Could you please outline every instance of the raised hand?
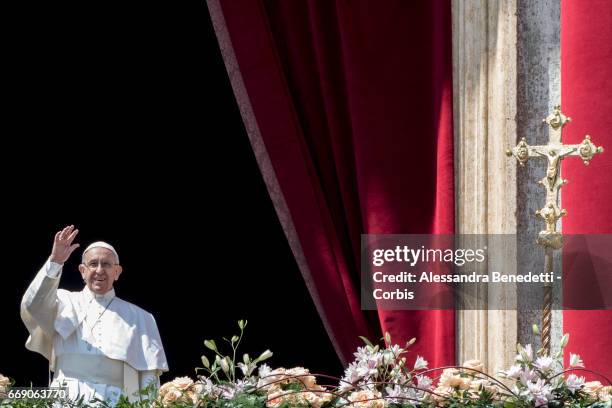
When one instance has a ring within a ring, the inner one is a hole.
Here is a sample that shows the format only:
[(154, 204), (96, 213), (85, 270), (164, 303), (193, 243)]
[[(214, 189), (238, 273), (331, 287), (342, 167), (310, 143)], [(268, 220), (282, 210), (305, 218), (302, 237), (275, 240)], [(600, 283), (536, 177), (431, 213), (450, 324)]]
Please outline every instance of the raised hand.
[(62, 264), (67, 260), (75, 249), (79, 247), (79, 244), (71, 244), (79, 231), (78, 229), (74, 229), (74, 225), (70, 225), (55, 234), (51, 256), (50, 257), (50, 261), (57, 263)]

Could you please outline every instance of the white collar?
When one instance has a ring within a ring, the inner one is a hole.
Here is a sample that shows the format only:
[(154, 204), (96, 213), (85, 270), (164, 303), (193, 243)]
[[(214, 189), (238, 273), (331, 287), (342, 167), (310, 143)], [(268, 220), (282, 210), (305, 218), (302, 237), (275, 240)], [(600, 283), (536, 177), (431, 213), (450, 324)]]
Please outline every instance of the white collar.
[(97, 294), (93, 292), (86, 286), (82, 289), (86, 299), (89, 301), (95, 300), (101, 303), (104, 302), (104, 303), (108, 302), (114, 298), (115, 296), (115, 292), (114, 288), (112, 288), (104, 294)]

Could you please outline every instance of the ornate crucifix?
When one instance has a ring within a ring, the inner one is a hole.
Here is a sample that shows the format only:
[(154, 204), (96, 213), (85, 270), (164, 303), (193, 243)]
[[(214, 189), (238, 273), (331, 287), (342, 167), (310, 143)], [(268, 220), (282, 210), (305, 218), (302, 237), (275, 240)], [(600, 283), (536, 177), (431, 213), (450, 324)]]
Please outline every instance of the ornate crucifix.
[[(588, 134), (580, 144), (570, 145), (562, 145), (562, 135), (563, 127), (572, 120), (562, 113), (559, 106), (555, 106), (554, 112), (544, 120), (549, 126), (549, 144), (541, 146), (529, 146), (524, 138), (511, 150), (506, 152), (509, 157), (514, 156), (523, 167), (530, 157), (545, 157), (548, 163), (545, 177), (538, 182), (546, 191), (546, 199), (544, 207), (540, 210), (536, 211), (536, 215), (540, 217), (545, 221), (546, 229), (539, 233), (537, 243), (545, 249), (545, 273), (551, 273), (553, 269), (553, 251), (562, 247), (562, 234), (557, 229), (557, 222), (561, 217), (566, 215), (566, 211), (558, 206), (559, 190), (568, 181), (560, 177), (560, 166), (563, 159), (569, 156), (579, 156), (587, 166), (596, 153), (603, 153), (603, 148), (594, 146)], [(542, 322), (541, 339), (543, 348), (550, 354), (550, 341), (552, 298), (553, 283), (544, 283), (544, 302), (542, 312)]]

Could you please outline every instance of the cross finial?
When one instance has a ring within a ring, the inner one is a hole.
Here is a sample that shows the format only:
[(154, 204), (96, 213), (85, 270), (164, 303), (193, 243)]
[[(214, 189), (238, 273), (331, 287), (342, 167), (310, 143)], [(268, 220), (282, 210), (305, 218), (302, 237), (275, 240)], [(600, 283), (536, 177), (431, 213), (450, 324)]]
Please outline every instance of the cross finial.
[(599, 153), (603, 153), (604, 149), (600, 146), (595, 146), (590, 140), (590, 136), (586, 134), (585, 138), (579, 146), (578, 152), (583, 161), (584, 165), (589, 165), (590, 160), (592, 159), (595, 154)]
[(561, 111), (561, 106), (557, 104), (554, 108), (553, 113), (542, 121), (546, 123), (554, 130), (562, 129), (567, 123), (571, 122), (571, 118), (564, 115)]

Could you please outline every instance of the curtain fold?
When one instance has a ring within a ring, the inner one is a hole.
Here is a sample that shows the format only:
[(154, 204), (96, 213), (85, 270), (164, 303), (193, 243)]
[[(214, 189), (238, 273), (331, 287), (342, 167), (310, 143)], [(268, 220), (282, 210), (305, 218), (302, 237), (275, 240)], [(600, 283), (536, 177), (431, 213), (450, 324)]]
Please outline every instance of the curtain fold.
[[(612, 212), (609, 207), (612, 202), (612, 73), (612, 2), (605, 0), (561, 0), (561, 44), (562, 110), (572, 118), (572, 122), (564, 129), (564, 143), (580, 143), (588, 133), (594, 142), (607, 150), (593, 159), (587, 169), (577, 158), (563, 161), (563, 177), (570, 180), (570, 184), (562, 189), (562, 204), (568, 211), (568, 217), (563, 220), (563, 234), (589, 234), (612, 233)], [(570, 333), (569, 350), (582, 356), (586, 367), (612, 378), (612, 310), (566, 310), (563, 314), (564, 331)], [(565, 285), (571, 284), (571, 279), (581, 280), (585, 277), (574, 276), (565, 281)]]
[(399, 345), (416, 336), (415, 351), (427, 357), (432, 367), (454, 363), (454, 311), (393, 311), (363, 312), (360, 306), (360, 235), (367, 233), (454, 233), (454, 194), (452, 124), (452, 80), (450, 1), (415, 2), (387, 1), (383, 3), (342, 1), (315, 1), (209, 0), (209, 7), (235, 93), (263, 174), (303, 276), (332, 341), (343, 363), (348, 363), (361, 335), (376, 339), (388, 330)]

